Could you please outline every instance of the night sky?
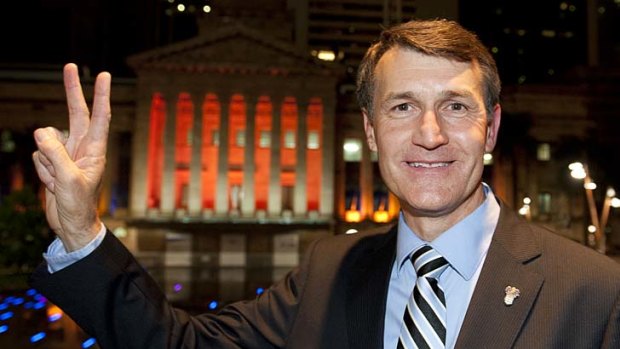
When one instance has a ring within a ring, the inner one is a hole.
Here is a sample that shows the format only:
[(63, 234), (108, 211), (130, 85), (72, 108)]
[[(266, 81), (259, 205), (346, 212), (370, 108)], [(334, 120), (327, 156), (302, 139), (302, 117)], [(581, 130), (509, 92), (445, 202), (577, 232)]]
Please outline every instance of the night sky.
[[(70, 61), (88, 66), (93, 73), (108, 69), (116, 76), (134, 76), (125, 63), (126, 56), (197, 35), (197, 28), (192, 14), (169, 16), (164, 13), (171, 5), (165, 0), (34, 0), (30, 1), (5, 1), (0, 12), (0, 31), (4, 48), (0, 57), (0, 67), (25, 66), (55, 69)], [(506, 84), (553, 81), (587, 63), (586, 0), (515, 1), (501, 0), (462, 0), (460, 4), (461, 22), (467, 27), (477, 32), (486, 45), (496, 50), (495, 54), (503, 80)], [(620, 50), (616, 33), (620, 32), (620, 0), (600, 0), (601, 37), (604, 41), (601, 58), (603, 65), (618, 66), (620, 62)], [(208, 3), (217, 7), (217, 0), (184, 0), (195, 4)], [(543, 31), (555, 37), (542, 36)]]

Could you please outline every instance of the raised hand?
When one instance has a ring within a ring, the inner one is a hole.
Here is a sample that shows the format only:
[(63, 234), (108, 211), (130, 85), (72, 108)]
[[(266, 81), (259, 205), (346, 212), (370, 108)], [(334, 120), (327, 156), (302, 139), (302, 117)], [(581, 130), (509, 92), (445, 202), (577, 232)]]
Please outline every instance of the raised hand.
[(48, 127), (35, 130), (34, 136), (38, 149), (32, 156), (39, 177), (46, 187), (46, 214), (49, 225), (62, 241), (67, 251), (74, 251), (84, 246), (94, 238), (102, 227), (97, 212), (97, 202), (105, 166), (107, 141), (111, 116), (110, 99), (111, 75), (106, 72), (100, 73), (96, 79), (91, 117), (80, 83), (77, 66), (73, 64), (67, 64), (64, 68), (63, 75), (69, 113), (69, 135), (66, 139), (63, 134), (54, 128)]

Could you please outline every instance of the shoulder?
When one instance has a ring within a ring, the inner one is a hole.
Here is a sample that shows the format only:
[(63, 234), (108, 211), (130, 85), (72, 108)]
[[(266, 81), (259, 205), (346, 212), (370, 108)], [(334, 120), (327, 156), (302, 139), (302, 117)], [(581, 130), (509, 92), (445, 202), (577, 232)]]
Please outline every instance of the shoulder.
[(573, 274), (579, 273), (589, 277), (602, 276), (612, 279), (620, 286), (620, 264), (609, 257), (581, 244), (560, 235), (548, 228), (536, 225), (532, 225), (532, 230), (539, 236), (543, 252), (544, 259), (548, 261), (546, 265), (557, 265), (557, 268)]
[(608, 257), (594, 250), (560, 235), (549, 228), (538, 224), (528, 222), (503, 205), (496, 234), (497, 240), (511, 253), (527, 265), (534, 267), (549, 278), (555, 278), (567, 280), (598, 280), (613, 286), (620, 289), (620, 264)]
[(396, 235), (396, 228), (393, 224), (372, 229), (366, 230), (351, 234), (342, 234), (334, 235), (322, 238), (314, 242), (313, 250), (324, 251), (339, 251), (343, 253), (360, 250), (366, 251), (383, 248), (393, 242), (395, 243)]

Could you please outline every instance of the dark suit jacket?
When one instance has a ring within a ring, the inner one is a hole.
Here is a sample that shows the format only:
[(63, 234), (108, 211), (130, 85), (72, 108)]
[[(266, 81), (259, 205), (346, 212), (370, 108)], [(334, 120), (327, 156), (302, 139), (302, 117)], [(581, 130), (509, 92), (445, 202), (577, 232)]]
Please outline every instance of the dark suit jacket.
[[(386, 231), (337, 236), (319, 240), (310, 247), (299, 267), (255, 300), (237, 303), (225, 308), (218, 314), (193, 317), (171, 307), (158, 287), (120, 242), (109, 233), (99, 248), (77, 263), (50, 276), (44, 264), (33, 274), (32, 285), (62, 308), (86, 331), (96, 337), (102, 348), (351, 348), (382, 348), (384, 316), (390, 271), (395, 257), (396, 229)], [(502, 206), (500, 219), (456, 344), (456, 348), (620, 348), (620, 268), (615, 262), (589, 249), (526, 222)], [(509, 285), (516, 287), (522, 292), (511, 307), (504, 304), (505, 287)]]

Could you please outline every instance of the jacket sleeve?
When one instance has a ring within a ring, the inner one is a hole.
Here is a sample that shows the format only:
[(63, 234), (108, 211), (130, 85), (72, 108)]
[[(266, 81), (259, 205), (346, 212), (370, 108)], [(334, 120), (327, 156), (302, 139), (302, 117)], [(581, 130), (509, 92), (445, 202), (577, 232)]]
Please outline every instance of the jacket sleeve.
[(287, 335), (294, 321), (306, 274), (304, 264), (292, 271), (283, 279), (254, 300), (235, 303), (223, 308), (217, 315), (209, 314), (194, 316), (171, 306), (156, 283), (115, 236), (109, 232), (99, 247), (83, 260), (50, 275), (44, 263), (33, 274), (31, 280), (32, 286), (61, 308), (85, 331), (96, 338), (101, 348), (277, 348), (285, 346)]

